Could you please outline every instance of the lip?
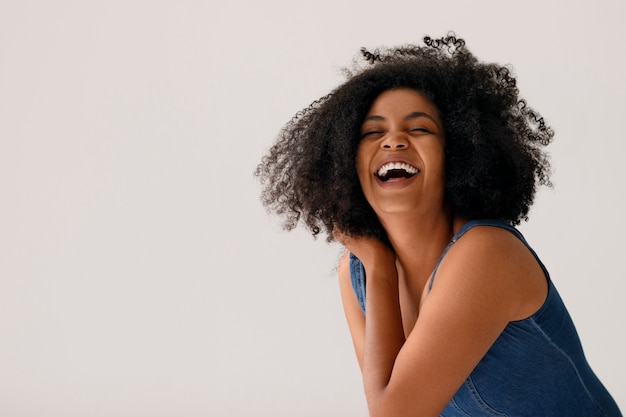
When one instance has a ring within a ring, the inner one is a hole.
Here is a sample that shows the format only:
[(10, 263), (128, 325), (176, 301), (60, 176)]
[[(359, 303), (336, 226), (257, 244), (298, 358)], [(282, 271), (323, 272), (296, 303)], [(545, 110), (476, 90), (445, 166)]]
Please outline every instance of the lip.
[(407, 187), (415, 181), (420, 174), (421, 171), (409, 178), (393, 181), (389, 181), (385, 182), (379, 179), (378, 176), (374, 175), (375, 181), (378, 185), (378, 186), (384, 190), (398, 190)]
[[(376, 184), (381, 188), (385, 190), (396, 190), (404, 188), (410, 185), (420, 175), (422, 171), (421, 167), (412, 160), (408, 158), (396, 155), (395, 156), (391, 155), (393, 156), (388, 156), (379, 161), (375, 169), (372, 174), (374, 176)], [(393, 181), (389, 181), (385, 182), (380, 179), (376, 174), (382, 166), (391, 162), (399, 162), (408, 164), (418, 169), (418, 173), (409, 178)]]
[(422, 171), (420, 167), (413, 161), (408, 158), (400, 156), (388, 156), (381, 160), (376, 166), (373, 172), (374, 176), (379, 171), (382, 166), (388, 163), (393, 162), (399, 162), (408, 164), (418, 169), (418, 174)]

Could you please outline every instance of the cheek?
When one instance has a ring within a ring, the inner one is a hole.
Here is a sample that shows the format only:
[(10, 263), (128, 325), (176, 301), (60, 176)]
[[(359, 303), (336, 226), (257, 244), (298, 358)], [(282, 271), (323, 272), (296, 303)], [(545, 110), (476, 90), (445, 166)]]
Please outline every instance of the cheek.
[(434, 143), (425, 151), (428, 156), (428, 162), (432, 169), (440, 171), (443, 174), (445, 171), (445, 161), (446, 159), (443, 145), (440, 143)]
[(355, 163), (357, 174), (362, 187), (365, 179), (368, 177), (369, 170), (369, 166), (364, 157), (365, 152), (360, 146), (357, 151), (357, 154), (355, 158)]
[(367, 169), (367, 167), (364, 167), (360, 164), (359, 164), (357, 160), (357, 174), (361, 189), (365, 191), (365, 189), (367, 186), (369, 179), (369, 173)]

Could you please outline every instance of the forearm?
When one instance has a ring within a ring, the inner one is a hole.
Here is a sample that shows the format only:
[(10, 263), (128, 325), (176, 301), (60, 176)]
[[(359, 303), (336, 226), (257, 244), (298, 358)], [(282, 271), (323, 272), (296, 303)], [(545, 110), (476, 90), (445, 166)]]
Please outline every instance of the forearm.
[(365, 336), (363, 366), (363, 376), (365, 392), (371, 407), (380, 402), (391, 377), (396, 358), (405, 341), (400, 308), (399, 304), (397, 271), (395, 265), (395, 260), (386, 260), (375, 264), (367, 270), (368, 277), (366, 291), (367, 295), (366, 304)]
[(376, 416), (388, 414), (390, 404), (394, 403), (395, 396), (388, 388), (393, 372), (397, 357), (404, 344), (405, 340), (399, 301), (398, 276), (395, 252), (378, 240), (365, 238), (356, 240), (345, 236), (342, 241), (348, 250), (358, 257), (364, 267), (366, 275), (366, 316), (362, 315), (351, 287), (347, 255), (343, 257), (340, 272), (344, 305), (362, 371), (365, 391), (371, 416)]

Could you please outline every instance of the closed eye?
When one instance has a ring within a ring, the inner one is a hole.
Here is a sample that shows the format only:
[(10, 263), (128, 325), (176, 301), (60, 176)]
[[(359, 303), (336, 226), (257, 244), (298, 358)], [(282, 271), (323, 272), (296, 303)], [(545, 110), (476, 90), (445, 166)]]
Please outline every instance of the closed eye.
[(427, 133), (433, 133), (429, 129), (421, 127), (417, 128), (414, 128), (409, 130), (410, 132)]
[(368, 131), (362, 133), (361, 136), (362, 139), (368, 137), (370, 137), (374, 135), (382, 135), (385, 133), (382, 131)]

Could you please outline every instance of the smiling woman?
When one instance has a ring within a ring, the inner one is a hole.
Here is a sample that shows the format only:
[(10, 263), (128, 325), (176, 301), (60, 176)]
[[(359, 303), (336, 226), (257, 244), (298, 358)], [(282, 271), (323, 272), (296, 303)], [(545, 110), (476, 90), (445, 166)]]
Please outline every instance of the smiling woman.
[(620, 410), (587, 363), (573, 323), (542, 262), (514, 226), (527, 216), (537, 185), (549, 184), (547, 158), (542, 149), (554, 135), (540, 116), (521, 99), (510, 71), (498, 65), (479, 62), (458, 38), (449, 36), (439, 39), (424, 38), (425, 46), (412, 46), (362, 53), (367, 66), (355, 69), (345, 83), (297, 115), (285, 128), (256, 171), (265, 187), (261, 198), (268, 207), (285, 217), (288, 230), (302, 220), (315, 236), (325, 230), (329, 240), (338, 239), (347, 249), (339, 268), (340, 291), (364, 385), (371, 416), (517, 416), (620, 417)]

